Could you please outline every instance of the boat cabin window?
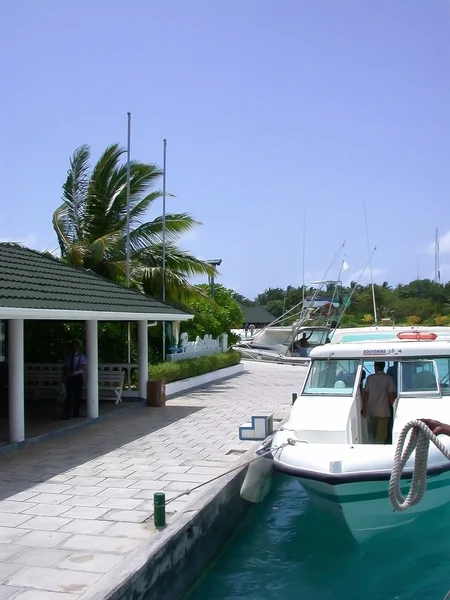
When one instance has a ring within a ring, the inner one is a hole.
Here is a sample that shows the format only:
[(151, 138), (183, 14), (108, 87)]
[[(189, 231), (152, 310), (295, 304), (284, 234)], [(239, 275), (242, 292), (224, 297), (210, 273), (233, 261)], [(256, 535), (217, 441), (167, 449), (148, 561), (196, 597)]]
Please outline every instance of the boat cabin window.
[(435, 360), (437, 365), (440, 381), (441, 387), (441, 391), (442, 395), (446, 396), (450, 396), (450, 357), (443, 357), (441, 358), (436, 358)]
[(437, 365), (435, 360), (417, 359), (419, 360), (401, 360), (401, 382), (400, 393), (406, 394), (413, 393), (429, 392), (440, 393), (440, 376)]
[(308, 338), (308, 346), (324, 345), (327, 337), (329, 333), (328, 330), (321, 329), (317, 330), (311, 329), (313, 330), (300, 330), (296, 336), (294, 341), (299, 341), (303, 337), (303, 333), (306, 333), (306, 337)]
[(328, 395), (351, 396), (353, 392), (359, 360), (349, 359), (327, 359), (322, 360), (313, 360), (303, 390), (303, 394), (308, 395)]
[[(396, 389), (398, 389), (398, 361), (394, 362), (390, 361), (381, 361), (385, 363), (385, 367), (384, 372), (389, 375), (393, 378), (395, 383)], [(364, 373), (366, 378), (370, 375), (375, 374), (374, 362), (373, 358), (369, 361), (364, 361), (363, 366)]]

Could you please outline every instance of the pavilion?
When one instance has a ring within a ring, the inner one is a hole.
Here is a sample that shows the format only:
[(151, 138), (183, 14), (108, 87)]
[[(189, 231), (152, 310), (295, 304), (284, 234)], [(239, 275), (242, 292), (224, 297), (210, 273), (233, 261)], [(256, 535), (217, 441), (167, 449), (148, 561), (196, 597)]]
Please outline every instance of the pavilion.
[(56, 258), (12, 243), (0, 243), (0, 365), (8, 374), (9, 438), (10, 442), (22, 442), (25, 438), (24, 365), (24, 321), (33, 320), (85, 321), (85, 343), (88, 368), (86, 406), (88, 419), (96, 419), (99, 413), (98, 368), (98, 321), (134, 321), (138, 323), (138, 388), (140, 397), (145, 398), (148, 378), (148, 323), (156, 321), (186, 321), (194, 316), (131, 289), (126, 288), (84, 269), (70, 266)]

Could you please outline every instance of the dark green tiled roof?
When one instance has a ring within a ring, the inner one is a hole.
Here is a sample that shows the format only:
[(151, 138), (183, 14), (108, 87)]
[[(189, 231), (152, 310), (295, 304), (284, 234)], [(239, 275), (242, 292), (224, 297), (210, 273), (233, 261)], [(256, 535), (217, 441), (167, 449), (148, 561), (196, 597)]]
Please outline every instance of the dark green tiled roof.
[(263, 306), (246, 306), (242, 304), (240, 305), (244, 315), (244, 322), (249, 324), (254, 323), (261, 323), (268, 324), (274, 321), (275, 317)]
[(0, 307), (32, 309), (137, 313), (172, 314), (187, 314), (170, 306), (150, 298), (141, 293), (126, 288), (81, 268), (72, 267), (56, 259), (16, 244), (0, 243)]

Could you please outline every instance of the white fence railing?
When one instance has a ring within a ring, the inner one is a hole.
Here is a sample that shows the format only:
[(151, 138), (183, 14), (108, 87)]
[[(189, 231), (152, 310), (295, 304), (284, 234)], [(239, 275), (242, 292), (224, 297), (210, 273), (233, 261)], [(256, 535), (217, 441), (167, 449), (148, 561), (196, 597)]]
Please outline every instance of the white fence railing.
[(211, 334), (207, 334), (201, 339), (198, 335), (194, 341), (189, 341), (188, 334), (184, 332), (180, 336), (180, 347), (169, 349), (173, 351), (166, 355), (166, 361), (178, 361), (217, 353), (228, 350), (228, 334), (223, 334), (214, 339)]

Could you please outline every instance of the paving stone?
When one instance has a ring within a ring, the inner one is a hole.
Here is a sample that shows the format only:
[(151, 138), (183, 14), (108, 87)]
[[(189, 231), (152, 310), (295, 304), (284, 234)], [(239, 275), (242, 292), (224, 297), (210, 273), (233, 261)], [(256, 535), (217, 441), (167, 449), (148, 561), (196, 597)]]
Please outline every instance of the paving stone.
[(133, 496), (136, 491), (135, 488), (106, 488), (98, 493), (96, 498), (100, 499), (100, 503), (104, 501), (105, 498), (129, 498)]
[(0, 543), (6, 544), (14, 542), (26, 534), (28, 530), (20, 529), (16, 529), (12, 527), (0, 527)]
[(125, 478), (105, 478), (101, 484), (102, 488), (126, 488), (133, 484), (135, 481)]
[(95, 476), (90, 477), (88, 476), (73, 476), (68, 480), (68, 484), (75, 486), (91, 486), (101, 484), (106, 478)]
[(12, 543), (0, 543), (0, 564), (9, 560), (9, 559), (23, 551), (23, 546), (16, 545)]
[(30, 520), (31, 516), (30, 514), (16, 514), (12, 513), (2, 512), (0, 515), (0, 527), (14, 527), (19, 526), (29, 520)]
[(141, 540), (137, 539), (130, 539), (120, 538), (98, 535), (80, 535), (73, 535), (61, 545), (61, 549), (65, 549), (90, 552), (107, 552), (127, 554), (139, 546)]
[(21, 502), (25, 502), (29, 500), (37, 495), (37, 492), (33, 491), (22, 491), (24, 492), (19, 492), (9, 498), (10, 501)]
[[(13, 600), (12, 595), (18, 592), (20, 590), (16, 587), (0, 585), (0, 600)], [(17, 598), (17, 596), (14, 597)]]
[(70, 555), (70, 551), (65, 551), (57, 549), (31, 548), (24, 550), (22, 546), (22, 552), (9, 560), (13, 563), (24, 566), (51, 567), (63, 560)]
[(113, 523), (107, 531), (108, 536), (122, 538), (143, 539), (148, 539), (155, 533), (144, 523)]
[(142, 503), (142, 499), (117, 498), (110, 498), (105, 500), (100, 506), (102, 508), (115, 509), (132, 510), (138, 507)]
[(8, 584), (27, 588), (38, 589), (47, 591), (64, 592), (70, 594), (79, 594), (85, 591), (91, 585), (100, 579), (101, 575), (96, 573), (90, 573), (52, 568), (36, 567), (25, 567), (8, 579)]
[(160, 491), (164, 489), (168, 484), (171, 480), (162, 480), (154, 479), (156, 480), (147, 479), (143, 479), (134, 483), (132, 487), (134, 489), (150, 489), (156, 491)]
[[(74, 594), (54, 592), (37, 590), (33, 589), (32, 591), (29, 590), (20, 592), (19, 595), (13, 597), (11, 600), (75, 600), (80, 594)], [(16, 590), (19, 588), (10, 588)]]
[(73, 553), (62, 561), (57, 565), (59, 569), (68, 569), (88, 572), (107, 573), (116, 566), (123, 560), (123, 557), (119, 555), (100, 553)]
[(73, 506), (96, 507), (104, 501), (104, 497), (98, 497), (101, 495), (95, 496), (68, 496), (61, 494), (60, 498), (63, 498), (62, 503), (68, 506)]
[(30, 530), (38, 530), (55, 531), (59, 529), (63, 526), (71, 522), (71, 519), (61, 517), (57, 517), (35, 516), (26, 521), (23, 525), (19, 526)]
[(147, 489), (139, 490), (135, 490), (134, 489), (135, 493), (132, 498), (143, 500), (149, 500), (154, 498), (155, 491), (164, 491), (165, 496), (167, 500), (174, 496), (179, 492), (175, 491), (169, 491), (165, 486), (163, 490), (158, 489), (158, 490)]
[(35, 489), (36, 493), (50, 493), (54, 494), (67, 493), (73, 486), (62, 484), (44, 483), (39, 485)]
[(17, 501), (15, 500), (5, 500), (0, 502), (0, 512), (13, 513), (19, 514), (29, 508), (31, 508), (36, 505), (34, 503)]
[(69, 510), (70, 506), (61, 505), (43, 504), (36, 504), (36, 505), (26, 510), (23, 514), (24, 515), (32, 516), (30, 515), (49, 516), (57, 516), (61, 515)]
[(111, 526), (111, 521), (90, 520), (78, 519), (74, 519), (67, 524), (62, 527), (58, 531), (65, 533), (74, 533), (92, 535), (100, 534), (104, 532), (107, 528)]
[(211, 466), (209, 467), (193, 467), (188, 470), (187, 475), (195, 474), (208, 476), (209, 478), (213, 478), (214, 476), (221, 475), (226, 471), (233, 467), (228, 466), (223, 468)]
[(69, 538), (71, 534), (49, 531), (31, 531), (14, 542), (17, 544), (30, 547), (49, 548), (54, 548)]
[(95, 496), (103, 489), (102, 487), (90, 486), (74, 486), (70, 488), (70, 495), (77, 496)]
[(171, 482), (167, 482), (167, 484), (164, 488), (163, 492), (170, 491), (175, 491), (179, 493), (182, 492), (187, 492), (198, 484), (190, 482), (182, 481), (173, 481)]
[(75, 507), (71, 507), (68, 511), (64, 513), (65, 517), (72, 519), (77, 518), (77, 519), (92, 520), (103, 518), (106, 513), (108, 512), (108, 508), (103, 508)]
[(105, 520), (115, 521), (119, 522), (138, 523), (143, 522), (149, 515), (148, 511), (130, 510), (112, 510), (101, 517)]
[(119, 470), (105, 470), (100, 472), (99, 475), (104, 478), (118, 478), (132, 476), (135, 471), (135, 469), (131, 467), (130, 467)]
[[(59, 504), (63, 503), (65, 498), (68, 498), (72, 496), (60, 494), (54, 494), (42, 493), (36, 495), (33, 500), (33, 504), (53, 504), (51, 505)], [(29, 504), (31, 503), (26, 503)]]
[(0, 583), (4, 583), (9, 577), (21, 569), (22, 567), (21, 565), (17, 565), (10, 562), (8, 563), (0, 563)]
[(190, 468), (189, 466), (183, 466), (180, 465), (176, 466), (160, 466), (157, 468), (157, 472), (159, 472), (167, 474), (181, 474), (186, 472), (191, 469)]

